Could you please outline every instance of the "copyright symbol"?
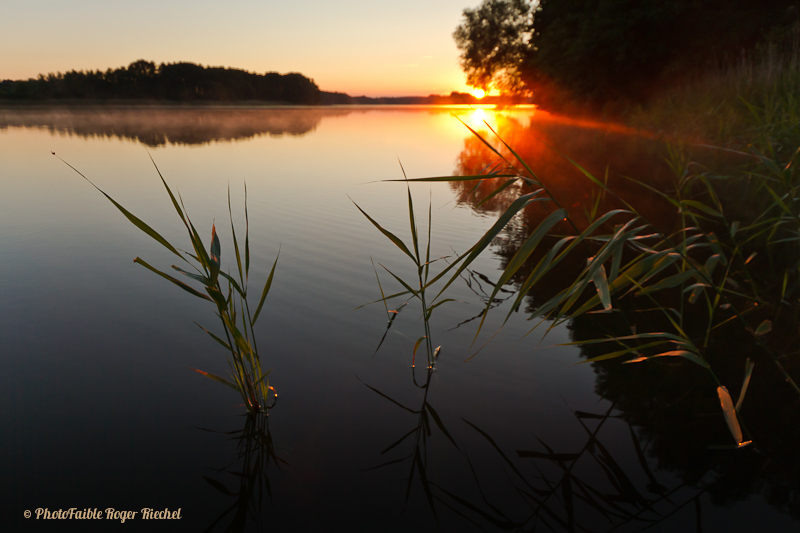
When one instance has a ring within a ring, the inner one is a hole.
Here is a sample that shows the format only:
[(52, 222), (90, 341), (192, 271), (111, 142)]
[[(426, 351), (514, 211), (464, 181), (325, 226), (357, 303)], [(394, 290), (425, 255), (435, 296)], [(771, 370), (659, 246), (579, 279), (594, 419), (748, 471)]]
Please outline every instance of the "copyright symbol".
[(29, 510), (25, 510), (24, 513), (24, 517), (26, 518), (30, 518), (31, 516), (31, 511)]

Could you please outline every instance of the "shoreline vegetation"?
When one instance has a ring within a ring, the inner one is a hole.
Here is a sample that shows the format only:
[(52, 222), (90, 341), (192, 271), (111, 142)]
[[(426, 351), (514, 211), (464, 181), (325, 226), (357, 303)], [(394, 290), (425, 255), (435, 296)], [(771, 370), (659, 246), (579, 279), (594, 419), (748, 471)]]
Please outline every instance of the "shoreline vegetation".
[(352, 96), (345, 93), (322, 91), (313, 80), (299, 73), (280, 74), (273, 72), (258, 74), (234, 68), (212, 67), (186, 62), (157, 65), (151, 61), (138, 60), (125, 67), (100, 71), (73, 71), (44, 75), (26, 80), (0, 80), (0, 105), (73, 105), (77, 106), (96, 105), (150, 105), (154, 106), (175, 105), (231, 105), (235, 106), (260, 105), (455, 105), (473, 104), (510, 105), (529, 102), (519, 96), (489, 96), (479, 99), (468, 93), (452, 92), (448, 95), (383, 97)]

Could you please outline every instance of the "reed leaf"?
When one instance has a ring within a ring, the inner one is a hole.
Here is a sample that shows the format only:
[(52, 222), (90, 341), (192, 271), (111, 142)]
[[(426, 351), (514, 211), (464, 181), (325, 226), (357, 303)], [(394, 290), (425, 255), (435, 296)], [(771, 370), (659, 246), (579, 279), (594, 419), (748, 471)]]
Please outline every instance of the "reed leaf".
[(153, 267), (141, 258), (137, 257), (133, 261), (139, 264), (171, 282), (184, 290), (195, 296), (211, 301), (214, 301), (208, 296), (201, 293), (195, 289), (179, 280)]
[(595, 285), (599, 297), (604, 309), (608, 311), (612, 309), (608, 281), (604, 266), (601, 264), (599, 268), (595, 272), (592, 277), (592, 280)]
[(242, 265), (242, 261), (241, 257), (238, 243), (236, 235), (235, 226), (233, 220), (231, 203), (230, 190), (230, 186), (228, 186), (227, 192), (227, 196), (229, 213), (234, 251), (236, 259), (240, 282), (241, 280), (244, 285), (244, 275)]
[(501, 231), (513, 217), (527, 205), (533, 201), (539, 193), (538, 191), (520, 197), (515, 200), (498, 219), (493, 225), (479, 240), (469, 251), (465, 260), (441, 290), (437, 296), (441, 295), (477, 257)]
[(718, 394), (725, 419), (731, 434), (738, 445), (742, 445), (744, 439), (740, 424), (737, 417), (735, 408), (732, 401), (730, 394), (725, 386), (720, 385), (717, 389)]
[(96, 185), (77, 169), (58, 156), (57, 157), (69, 167), (82, 177), (109, 200), (132, 224), (173, 253), (185, 261), (184, 256), (156, 231), (117, 202), (110, 196)]
[(241, 392), (241, 387), (219, 376), (200, 370), (190, 367), (191, 369), (200, 374), (213, 380), (223, 384), (230, 387), (236, 391)]
[(415, 257), (405, 245), (402, 240), (389, 231), (385, 229), (354, 202), (353, 203), (365, 217), (383, 234), (410, 258), (414, 261), (416, 261)]
[(252, 320), (252, 324), (255, 324), (266, 299), (271, 287), (274, 275), (275, 270), (280, 253), (280, 250), (276, 258), (264, 287), (260, 300), (255, 313)]
[(682, 357), (704, 368), (708, 369), (710, 368), (706, 360), (698, 354), (687, 350), (675, 350), (656, 354), (651, 356), (635, 358), (624, 362), (625, 363), (636, 363), (645, 361), (653, 358), (664, 357)]
[(742, 405), (746, 392), (748, 388), (754, 367), (755, 363), (748, 358), (745, 365), (745, 373), (741, 390), (735, 406), (734, 407), (735, 411), (738, 412)]

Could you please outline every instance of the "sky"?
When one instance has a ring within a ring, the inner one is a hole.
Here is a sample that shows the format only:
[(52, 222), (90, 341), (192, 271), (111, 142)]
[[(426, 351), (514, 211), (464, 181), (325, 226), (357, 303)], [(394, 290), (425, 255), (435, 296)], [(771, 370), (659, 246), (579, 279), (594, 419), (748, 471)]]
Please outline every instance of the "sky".
[(478, 0), (213, 0), (0, 0), (0, 79), (28, 79), (44, 74), (77, 70), (103, 70), (125, 66), (139, 59), (162, 63), (185, 61), (211, 66), (235, 67), (257, 73), (274, 72), (299, 72), (313, 79), (322, 90), (344, 92), (354, 96), (388, 96), (448, 94), (452, 91), (469, 92), (452, 35), (461, 20), (463, 9), (478, 6)]

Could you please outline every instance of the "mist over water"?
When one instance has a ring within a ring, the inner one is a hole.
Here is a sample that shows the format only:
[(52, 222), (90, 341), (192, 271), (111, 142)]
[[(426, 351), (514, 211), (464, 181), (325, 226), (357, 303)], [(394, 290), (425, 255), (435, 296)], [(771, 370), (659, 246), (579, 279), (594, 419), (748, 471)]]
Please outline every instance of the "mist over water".
[[(466, 108), (176, 108), (0, 109), (0, 258), (2, 277), (0, 388), (7, 396), (0, 414), (6, 488), (1, 515), (19, 531), (45, 531), (62, 524), (23, 519), (24, 510), (40, 508), (181, 509), (181, 521), (146, 523), (169, 531), (242, 530), (462, 531), (584, 527), (591, 531), (637, 531), (651, 523), (658, 532), (694, 527), (700, 515), (705, 530), (765, 523), (773, 530), (794, 527), (792, 500), (765, 496), (786, 487), (753, 465), (726, 464), (724, 491), (713, 461), (675, 443), (693, 438), (698, 428), (660, 408), (674, 399), (644, 367), (581, 364), (588, 355), (573, 347), (554, 347), (604, 331), (602, 316), (548, 329), (524, 319), (539, 299), (561, 286), (578, 266), (568, 265), (503, 326), (511, 292), (501, 292), (478, 339), (472, 342), (493, 281), (549, 207), (541, 205), (523, 213), (446, 294), (455, 300), (439, 307), (431, 318), (433, 342), (443, 347), (435, 372), (411, 371), (412, 348), (423, 327), (413, 300), (398, 315), (376, 354), (388, 317), (382, 303), (358, 307), (381, 298), (373, 260), (384, 290), (395, 293), (399, 287), (381, 265), (405, 278), (415, 275), (407, 258), (356, 210), (353, 200), (386, 228), (409, 241), (406, 184), (382, 180), (483, 173), (499, 159), (453, 115), (484, 135), (503, 155), (510, 156), (481, 121), (486, 120), (579, 220), (596, 192), (564, 155), (623, 189), (623, 196), (668, 228), (675, 212), (622, 178), (631, 175), (663, 188), (671, 183), (663, 145), (633, 132), (581, 127), (529, 109), (491, 111)], [(236, 393), (191, 371), (190, 367), (226, 375), (225, 352), (192, 322), (214, 327), (216, 317), (186, 294), (131, 261), (137, 255), (166, 270), (176, 258), (137, 232), (103, 196), (51, 154), (52, 150), (171, 241), (187, 249), (189, 244), (148, 154), (185, 206), (206, 243), (214, 223), (222, 241), (222, 270), (234, 270), (226, 193), (230, 187), (235, 224), (243, 226), (244, 183), (247, 187), (253, 287), (261, 284), (280, 251), (274, 282), (256, 333), (279, 403), (258, 425), (246, 421)], [(512, 188), (481, 204), (493, 183), (411, 184), (419, 227), (426, 227), (429, 201), (432, 214), (432, 257), (452, 257), (469, 249), (520, 191)], [(700, 447), (725, 437), (725, 423), (714, 417)], [(689, 383), (695, 376), (678, 367), (669, 379)], [(123, 527), (103, 519), (104, 530)]]

